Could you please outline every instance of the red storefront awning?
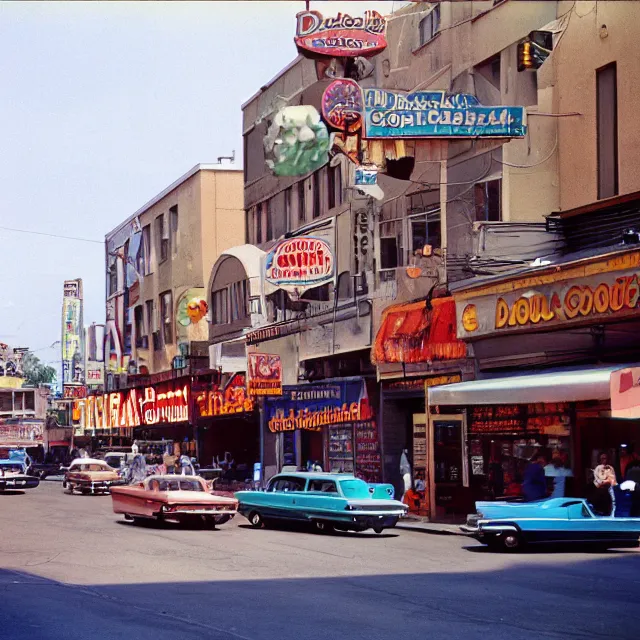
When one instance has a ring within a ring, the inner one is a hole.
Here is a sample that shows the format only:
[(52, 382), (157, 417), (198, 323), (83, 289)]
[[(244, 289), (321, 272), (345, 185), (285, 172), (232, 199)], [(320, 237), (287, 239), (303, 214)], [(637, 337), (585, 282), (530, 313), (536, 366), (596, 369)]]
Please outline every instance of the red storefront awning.
[(70, 446), (70, 441), (52, 441), (48, 443), (49, 447), (62, 446), (66, 447)]
[(374, 345), (372, 359), (375, 364), (386, 363), (416, 363), (465, 358), (467, 346), (456, 336), (456, 320), (455, 303), (452, 297), (431, 299), (431, 309), (427, 308), (426, 300), (415, 303), (392, 305), (383, 312), (381, 324)]

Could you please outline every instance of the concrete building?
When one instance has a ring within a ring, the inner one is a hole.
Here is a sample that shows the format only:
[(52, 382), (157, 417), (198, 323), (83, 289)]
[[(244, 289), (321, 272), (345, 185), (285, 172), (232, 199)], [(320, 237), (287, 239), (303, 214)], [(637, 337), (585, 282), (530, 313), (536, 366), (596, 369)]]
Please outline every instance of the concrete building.
[(244, 239), (244, 217), (242, 191), (242, 172), (231, 165), (217, 164), (201, 164), (194, 167), (152, 199), (107, 235), (105, 240), (107, 280), (106, 300), (105, 355), (108, 389), (118, 385), (122, 374), (152, 374), (176, 368), (208, 368), (207, 346), (206, 297), (204, 288), (214, 263), (224, 249), (241, 243)]

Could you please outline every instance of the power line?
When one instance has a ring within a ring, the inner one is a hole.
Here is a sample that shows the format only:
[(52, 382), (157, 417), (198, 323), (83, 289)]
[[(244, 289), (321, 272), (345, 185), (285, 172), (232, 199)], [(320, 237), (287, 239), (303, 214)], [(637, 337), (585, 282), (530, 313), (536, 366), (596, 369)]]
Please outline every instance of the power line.
[(85, 238), (61, 235), (31, 230), (22, 229), (0, 226), (0, 230), (29, 234), (38, 235), (55, 238), (69, 240), (93, 243), (104, 244), (103, 240), (96, 240)]

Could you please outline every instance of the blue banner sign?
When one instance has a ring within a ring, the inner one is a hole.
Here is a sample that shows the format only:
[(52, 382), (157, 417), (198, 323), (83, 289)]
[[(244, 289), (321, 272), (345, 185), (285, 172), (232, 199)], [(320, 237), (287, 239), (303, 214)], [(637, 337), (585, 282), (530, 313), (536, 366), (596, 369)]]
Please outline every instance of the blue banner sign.
[(353, 134), (360, 128), (365, 139), (406, 138), (513, 138), (526, 136), (525, 108), (516, 106), (482, 106), (474, 95), (466, 94), (455, 94), (442, 91), (420, 91), (409, 93), (373, 88), (363, 88), (350, 79), (337, 79), (326, 88), (323, 97), (322, 109), (325, 120), (335, 129)]
[(373, 88), (363, 89), (364, 96), (365, 138), (468, 137), (523, 137), (526, 133), (525, 112), (523, 107), (496, 106), (492, 107), (482, 106), (474, 96), (467, 94), (448, 94), (444, 92), (417, 92), (408, 94)]
[(265, 398), (267, 423), (270, 431), (274, 433), (299, 429), (314, 431), (321, 431), (325, 426), (346, 423), (358, 422), (371, 419), (372, 413), (369, 406), (363, 379), (333, 381), (325, 383), (284, 386), (282, 396)]

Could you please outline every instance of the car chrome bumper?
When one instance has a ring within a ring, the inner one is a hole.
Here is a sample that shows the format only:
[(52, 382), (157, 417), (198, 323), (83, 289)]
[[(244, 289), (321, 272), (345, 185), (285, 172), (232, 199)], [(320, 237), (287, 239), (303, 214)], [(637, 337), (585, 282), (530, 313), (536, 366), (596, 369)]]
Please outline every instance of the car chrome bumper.
[(40, 481), (38, 478), (29, 476), (24, 476), (20, 477), (4, 477), (0, 478), (0, 489), (21, 489), (34, 488), (39, 486)]

